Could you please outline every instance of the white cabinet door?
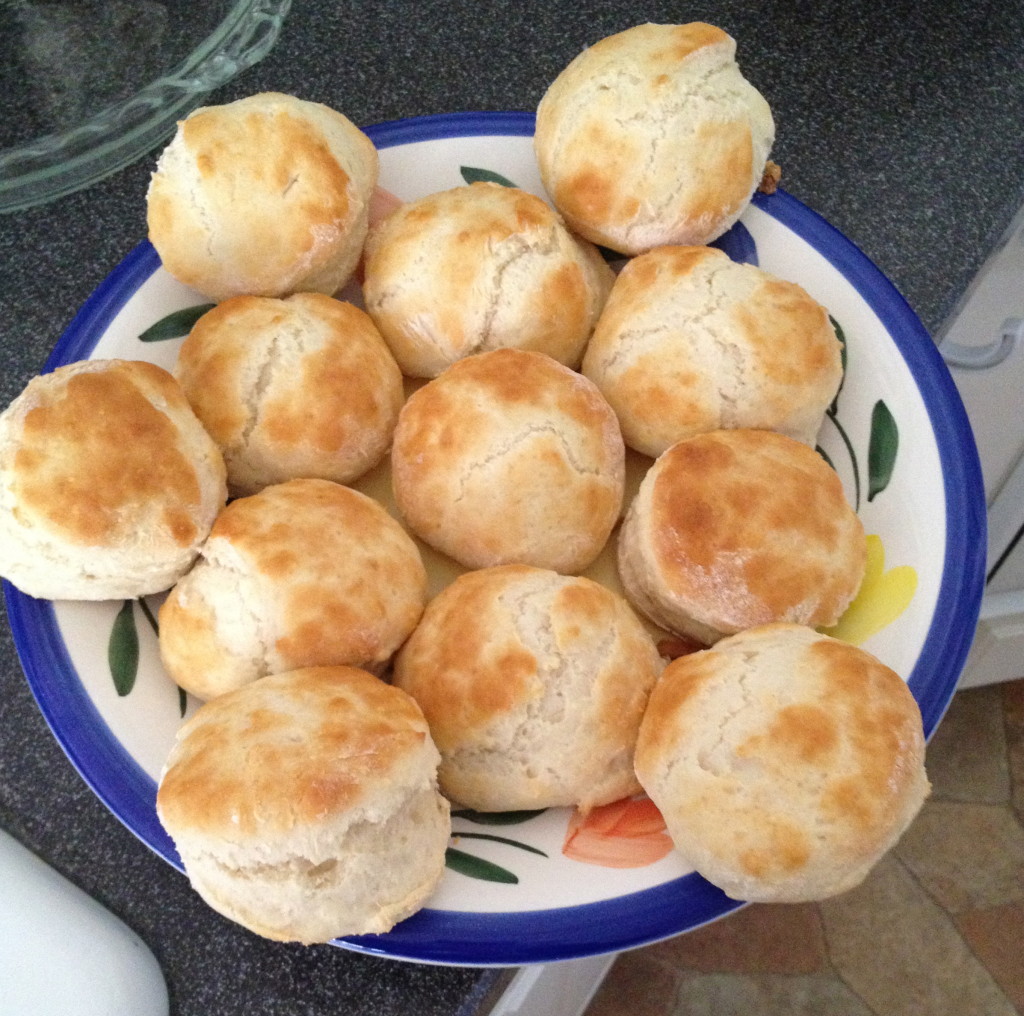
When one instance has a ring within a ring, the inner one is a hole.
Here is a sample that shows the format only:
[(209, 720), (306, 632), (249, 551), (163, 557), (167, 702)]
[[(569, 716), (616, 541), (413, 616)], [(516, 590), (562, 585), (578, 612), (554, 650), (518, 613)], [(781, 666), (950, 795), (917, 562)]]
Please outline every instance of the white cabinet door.
[(1022, 209), (966, 294), (939, 341), (970, 418), (978, 448), (989, 508), (988, 581), (975, 641), (961, 679), (961, 687), (991, 683), (1024, 676), (1024, 450), (1024, 213)]

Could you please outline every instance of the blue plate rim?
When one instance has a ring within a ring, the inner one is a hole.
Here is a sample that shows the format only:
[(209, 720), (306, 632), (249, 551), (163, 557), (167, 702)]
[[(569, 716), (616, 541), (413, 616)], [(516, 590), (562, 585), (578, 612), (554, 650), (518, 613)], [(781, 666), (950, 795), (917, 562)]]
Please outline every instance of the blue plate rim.
[(53, 602), (30, 597), (5, 580), (1, 581), (8, 617), (19, 659), (43, 718), (79, 775), (122, 824), (151, 849), (181, 871), (185, 870), (170, 838), (160, 823), (155, 812), (156, 783), (114, 737), (85, 689), (75, 669), (56, 619)]
[[(934, 341), (904, 297), (862, 250), (821, 216), (782, 189), (771, 195), (756, 193), (752, 202), (806, 240), (847, 279), (882, 322), (908, 367), (926, 408), (935, 436), (943, 475), (947, 534), (942, 577), (934, 615), (920, 655), (907, 681), (921, 709), (926, 738), (931, 736), (949, 705), (974, 636), (984, 590), (987, 543), (987, 517), (982, 470), (970, 422), (951, 375)], [(952, 520), (961, 521), (960, 540), (952, 539)]]
[[(782, 189), (772, 195), (755, 195), (754, 204), (801, 236), (849, 280), (887, 328), (916, 381), (935, 432), (944, 473), (947, 540), (937, 608), (921, 657), (907, 681), (920, 705), (929, 737), (949, 704), (974, 634), (984, 585), (985, 509), (981, 470), (965, 410), (937, 348), (914, 313), (886, 276), (845, 235)], [(423, 909), (385, 935), (337, 939), (342, 947), (384, 957), (454, 965), (509, 966), (576, 958), (632, 948), (698, 927), (743, 906), (694, 873), (653, 888), (604, 901), (560, 909), (490, 914)], [(144, 843), (181, 871), (181, 861), (155, 814), (156, 784), (122, 748), (103, 722), (75, 672), (49, 602), (32, 599), (4, 581), (4, 594), (18, 653), (41, 712), (73, 765), (109, 809)], [(58, 341), (43, 370), (87, 356), (129, 298), (159, 267), (159, 258), (147, 240), (138, 244), (94, 291)], [(364, 129), (378, 147), (470, 136), (531, 136), (535, 115), (524, 111), (439, 114), (384, 122)], [(952, 539), (952, 519), (962, 520), (958, 540)]]
[(133, 248), (93, 291), (63, 333), (44, 364), (43, 372), (49, 372), (61, 365), (88, 358), (106, 330), (136, 291), (160, 268), (160, 259), (149, 240), (143, 240)]

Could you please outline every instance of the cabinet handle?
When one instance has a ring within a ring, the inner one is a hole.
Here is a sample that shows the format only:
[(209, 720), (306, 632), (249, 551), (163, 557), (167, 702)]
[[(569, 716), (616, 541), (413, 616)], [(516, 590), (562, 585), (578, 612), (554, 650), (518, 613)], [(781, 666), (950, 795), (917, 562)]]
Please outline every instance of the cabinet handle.
[(998, 338), (989, 343), (979, 346), (970, 346), (953, 342), (944, 342), (938, 347), (947, 365), (967, 369), (986, 369), (1002, 363), (1010, 354), (1024, 333), (1024, 317), (1011, 317), (1004, 320)]

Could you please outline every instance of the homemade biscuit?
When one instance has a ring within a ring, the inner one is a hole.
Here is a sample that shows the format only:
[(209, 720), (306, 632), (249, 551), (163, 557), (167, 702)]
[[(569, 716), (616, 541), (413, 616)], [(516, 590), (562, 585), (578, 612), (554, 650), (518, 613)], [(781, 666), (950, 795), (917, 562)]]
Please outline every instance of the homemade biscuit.
[(711, 649), (677, 659), (667, 667), (652, 694), (638, 736), (635, 768), (642, 786), (663, 815), (676, 849), (699, 873), (735, 899), (764, 902), (795, 902), (821, 899), (852, 889), (894, 844), (917, 813), (930, 790), (924, 767), (924, 738), (920, 711), (904, 680), (870, 654), (801, 626), (773, 623), (722, 640)]
[(583, 811), (639, 792), (632, 766), (633, 747), (647, 698), (663, 664), (650, 635), (622, 597), (593, 581), (523, 566), (505, 566), (464, 573), (430, 602), (418, 627), (396, 657), (393, 680), (421, 705), (442, 757), (438, 778), (443, 794), (462, 805), (485, 812), (578, 805)]
[(572, 574), (586, 568), (603, 549), (621, 510), (624, 484), (624, 446), (613, 411), (592, 382), (542, 353), (513, 349), (501, 349), (461, 359), (412, 395), (401, 410), (391, 453), (394, 500), (410, 528), (425, 541), (469, 569), (518, 562)]
[(700, 22), (681, 25), (642, 24), (605, 38), (580, 53), (552, 82), (537, 108), (535, 149), (544, 186), (571, 229), (592, 241), (630, 256), (666, 244), (705, 244), (721, 235), (741, 217), (762, 177), (774, 137), (774, 122), (767, 101), (742, 75), (735, 60), (735, 41), (719, 28)]
[(325, 942), (339, 936), (385, 932), (421, 907), (441, 878), (450, 830), (449, 806), (435, 786), (438, 755), (419, 707), (404, 693), (360, 669), (322, 666), (272, 676), (204, 705), (181, 728), (160, 779), (156, 802), (158, 816), (174, 842), (192, 885), (213, 909), (260, 935), (280, 941)]
[(379, 673), (418, 622), (426, 601), (426, 572), (416, 544), (382, 506), (364, 494), (326, 480), (300, 479), (264, 488), (260, 493), (231, 502), (217, 518), (197, 564), (172, 590), (160, 610), (160, 655), (169, 676), (182, 688), (206, 700), (274, 673), (307, 666), (352, 664)]
[(282, 296), (298, 291), (335, 292), (351, 277), (358, 263), (367, 231), (369, 202), (377, 180), (379, 158), (371, 140), (346, 117), (327, 106), (268, 91), (225, 104), (199, 108), (178, 124), (177, 132), (160, 156), (147, 193), (149, 237), (167, 272), (216, 302), (240, 294)]
[(433, 378), (450, 364), (470, 354), (505, 346), (540, 351), (571, 367), (577, 367), (614, 275), (594, 246), (571, 235), (559, 217), (543, 200), (523, 191), (493, 183), (479, 182), (426, 196), (398, 208), (370, 231), (366, 247), (364, 294), (367, 310), (376, 322), (406, 375)]
[(635, 257), (619, 273), (583, 360), (583, 372), (599, 387), (617, 413), (626, 445), (650, 456), (658, 456), (676, 441), (719, 428), (754, 428), (774, 430), (812, 445), (842, 378), (842, 349), (826, 310), (800, 286), (778, 278), (753, 265), (737, 263), (715, 248), (669, 246)]
[(122, 360), (90, 360), (69, 364), (33, 379), (0, 417), (0, 574), (28, 595), (41, 598), (91, 600), (136, 598), (168, 589), (191, 567), (227, 495), (222, 455), (195, 415), (171, 374), (151, 363)]
[(618, 535), (618, 569), (627, 597), (658, 626), (707, 645), (726, 635), (775, 620), (816, 626), (834, 625), (860, 587), (866, 565), (866, 539), (861, 521), (847, 502), (838, 476), (812, 448), (775, 432), (739, 429), (714, 431), (679, 442), (660, 456), (645, 476)]
[(315, 477), (348, 484), (376, 465), (388, 448), (404, 397), (400, 370), (370, 318), (357, 307), (318, 293), (302, 293), (283, 299), (242, 296), (221, 303), (201, 317), (181, 346), (175, 373), (195, 411), (224, 454), (231, 495), (253, 494), (264, 486), (296, 478)]

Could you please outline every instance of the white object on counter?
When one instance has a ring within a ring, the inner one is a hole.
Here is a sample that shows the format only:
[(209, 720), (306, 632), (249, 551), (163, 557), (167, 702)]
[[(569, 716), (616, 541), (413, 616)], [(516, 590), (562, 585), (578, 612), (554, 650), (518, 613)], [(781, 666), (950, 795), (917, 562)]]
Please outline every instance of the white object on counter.
[(168, 990), (158, 963), (146, 944), (114, 915), (5, 832), (0, 829), (0, 1015), (7, 1016), (165, 1016), (169, 1011)]

